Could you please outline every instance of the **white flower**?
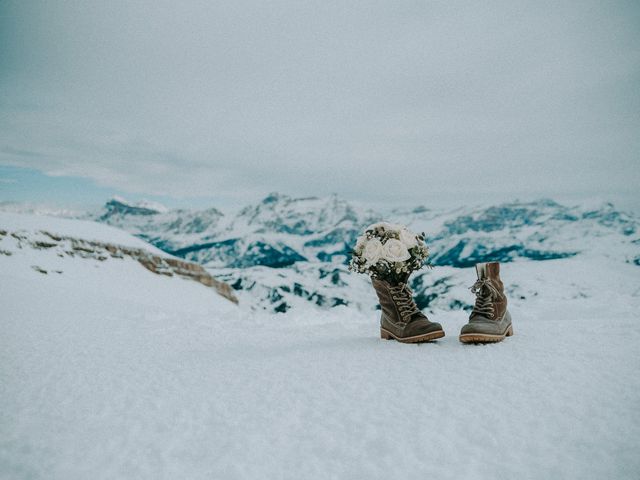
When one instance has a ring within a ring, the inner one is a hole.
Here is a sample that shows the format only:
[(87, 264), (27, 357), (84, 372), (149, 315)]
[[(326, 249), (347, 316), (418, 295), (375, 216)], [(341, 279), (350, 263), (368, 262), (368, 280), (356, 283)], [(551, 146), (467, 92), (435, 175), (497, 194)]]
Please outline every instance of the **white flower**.
[(356, 254), (361, 255), (367, 243), (367, 239), (365, 235), (360, 235), (357, 239), (356, 245), (354, 251), (355, 249)]
[(399, 240), (405, 245), (407, 249), (417, 246), (419, 243), (416, 235), (405, 228), (402, 228), (399, 233)]
[(379, 239), (375, 238), (371, 238), (366, 244), (363, 251), (362, 255), (365, 260), (367, 264), (372, 265), (376, 264), (381, 257), (382, 256), (383, 246)]
[(383, 258), (390, 262), (402, 262), (412, 258), (407, 248), (400, 240), (394, 239), (390, 239), (383, 245)]

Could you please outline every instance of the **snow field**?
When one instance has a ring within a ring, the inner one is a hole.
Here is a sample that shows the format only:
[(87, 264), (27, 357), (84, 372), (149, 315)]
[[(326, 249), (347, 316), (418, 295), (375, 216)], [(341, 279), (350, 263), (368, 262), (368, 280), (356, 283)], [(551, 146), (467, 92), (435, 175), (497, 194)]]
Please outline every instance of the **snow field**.
[[(430, 344), (406, 345), (380, 339), (373, 289), (370, 311), (344, 307), (322, 310), (301, 304), (285, 314), (269, 314), (238, 307), (196, 282), (153, 274), (132, 260), (96, 260), (53, 256), (46, 250), (22, 249), (0, 259), (0, 479), (243, 479), (247, 478), (496, 479), (636, 479), (640, 474), (640, 368), (638, 319), (640, 287), (638, 266), (601, 258), (505, 263), (501, 276), (513, 289), (510, 306), (516, 335), (497, 345), (460, 345), (456, 337), (468, 314), (462, 311), (434, 310), (429, 317), (442, 323), (448, 336)], [(474, 281), (473, 269), (449, 270), (459, 281), (453, 293), (459, 294)], [(51, 273), (34, 271), (35, 264)]]

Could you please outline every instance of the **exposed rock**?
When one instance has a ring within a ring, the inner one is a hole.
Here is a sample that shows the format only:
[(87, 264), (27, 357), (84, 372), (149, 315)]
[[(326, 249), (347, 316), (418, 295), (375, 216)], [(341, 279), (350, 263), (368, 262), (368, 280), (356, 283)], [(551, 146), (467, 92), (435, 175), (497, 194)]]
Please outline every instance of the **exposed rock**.
[(49, 237), (57, 242), (61, 241), (62, 239), (62, 237), (58, 236), (46, 231), (42, 231), (42, 233)]
[(58, 245), (57, 243), (53, 243), (40, 241), (33, 242), (33, 244), (34, 248), (42, 249), (46, 249), (54, 247)]

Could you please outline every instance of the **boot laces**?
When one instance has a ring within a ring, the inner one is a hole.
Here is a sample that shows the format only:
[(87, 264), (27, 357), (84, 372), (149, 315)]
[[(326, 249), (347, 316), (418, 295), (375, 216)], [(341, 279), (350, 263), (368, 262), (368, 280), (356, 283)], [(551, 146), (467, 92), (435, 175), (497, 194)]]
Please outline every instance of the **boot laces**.
[(489, 317), (493, 317), (494, 311), (493, 299), (502, 299), (502, 295), (489, 278), (483, 278), (477, 280), (470, 288), (471, 292), (476, 295), (476, 301), (473, 309), (472, 314), (476, 313), (483, 316)]
[(413, 300), (413, 293), (410, 287), (406, 283), (401, 283), (398, 285), (390, 287), (391, 294), (405, 323), (408, 323), (410, 318), (414, 313), (421, 312)]

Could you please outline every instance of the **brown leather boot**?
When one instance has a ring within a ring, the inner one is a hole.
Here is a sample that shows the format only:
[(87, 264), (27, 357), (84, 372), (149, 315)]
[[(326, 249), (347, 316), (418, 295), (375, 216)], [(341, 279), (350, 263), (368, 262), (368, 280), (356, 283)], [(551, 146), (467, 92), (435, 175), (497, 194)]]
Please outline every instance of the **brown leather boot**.
[(381, 339), (393, 339), (405, 343), (418, 343), (436, 339), (446, 336), (439, 323), (431, 322), (418, 308), (413, 299), (413, 293), (407, 283), (401, 283), (393, 285), (383, 280), (372, 278), (372, 283), (377, 294), (382, 311), (381, 320)]
[(513, 335), (511, 316), (507, 309), (507, 300), (504, 290), (504, 286), (500, 276), (500, 265), (497, 261), (490, 263), (482, 263), (476, 265), (477, 280), (471, 288), (472, 292), (476, 294), (476, 302), (467, 324), (462, 327), (459, 339), (464, 343), (488, 343), (502, 341), (505, 337)]

